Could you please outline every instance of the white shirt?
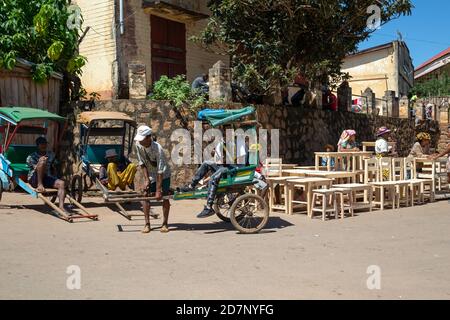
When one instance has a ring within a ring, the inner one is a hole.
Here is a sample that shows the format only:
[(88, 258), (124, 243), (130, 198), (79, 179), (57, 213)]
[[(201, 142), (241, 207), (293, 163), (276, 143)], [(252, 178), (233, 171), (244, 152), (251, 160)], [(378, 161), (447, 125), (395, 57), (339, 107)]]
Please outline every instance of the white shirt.
[(227, 157), (224, 161), (223, 152), (224, 147), (224, 143), (223, 141), (218, 144), (215, 149), (215, 162), (223, 164), (223, 163), (228, 164), (239, 164), (241, 163), (236, 163), (234, 162), (244, 161), (245, 163), (245, 158), (247, 154), (246, 145), (245, 147), (245, 142), (243, 142), (239, 139), (237, 139), (236, 158), (237, 159), (232, 159), (231, 155), (226, 152)]
[(375, 151), (377, 154), (388, 153), (389, 151), (389, 146), (387, 141), (383, 138), (379, 138), (376, 142), (375, 147)]

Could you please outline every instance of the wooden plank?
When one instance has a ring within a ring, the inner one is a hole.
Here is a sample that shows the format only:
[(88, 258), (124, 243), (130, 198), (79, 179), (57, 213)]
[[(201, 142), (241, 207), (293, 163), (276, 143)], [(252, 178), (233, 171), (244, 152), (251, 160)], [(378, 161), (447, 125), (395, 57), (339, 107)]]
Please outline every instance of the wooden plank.
[(36, 107), (37, 103), (36, 94), (36, 85), (31, 78), (29, 83), (30, 87), (30, 107)]
[(5, 78), (1, 76), (0, 77), (0, 106), (2, 106), (2, 107), (6, 105), (6, 100), (5, 83)]
[(24, 79), (23, 84), (24, 103), (25, 106), (31, 106), (31, 101), (30, 84), (30, 79)]
[(43, 86), (38, 84), (36, 86), (36, 105), (35, 107), (39, 109), (43, 109), (44, 104), (43, 93)]
[(19, 78), (11, 78), (12, 96), (12, 104), (15, 105), (20, 105), (19, 100)]
[(48, 108), (51, 113), (54, 108), (55, 94), (54, 96), (55, 81), (54, 79), (50, 79), (48, 82)]
[(42, 86), (43, 101), (42, 108), (46, 110), (50, 110), (50, 108), (48, 104), (49, 98), (48, 99), (49, 93), (49, 81), (46, 81)]

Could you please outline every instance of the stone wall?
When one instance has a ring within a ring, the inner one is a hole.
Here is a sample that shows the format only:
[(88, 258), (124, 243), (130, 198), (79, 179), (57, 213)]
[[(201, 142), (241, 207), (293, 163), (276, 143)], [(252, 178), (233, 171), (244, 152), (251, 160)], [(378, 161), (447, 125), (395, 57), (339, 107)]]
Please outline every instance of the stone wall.
[[(436, 147), (440, 132), (438, 123), (432, 122), (425, 122), (416, 127), (413, 120), (396, 118), (391, 118), (346, 112), (332, 112), (315, 109), (302, 109), (291, 107), (279, 107), (263, 105), (257, 107), (258, 119), (264, 129), (280, 129), (280, 155), (286, 163), (294, 163), (304, 165), (311, 165), (314, 161), (314, 152), (323, 151), (326, 144), (336, 145), (343, 130), (348, 129), (354, 129), (358, 132), (357, 141), (374, 141), (377, 128), (386, 126), (392, 129), (394, 138), (398, 141), (398, 150), (401, 156), (406, 156), (415, 141), (416, 130), (424, 130), (430, 132), (433, 137), (433, 147)], [(188, 128), (192, 133), (195, 116), (184, 109), (177, 111), (168, 102), (137, 100), (98, 101), (94, 110), (117, 111), (125, 112), (134, 118), (140, 124), (150, 124), (157, 135), (158, 141), (166, 151), (168, 158), (174, 145), (170, 139), (172, 132), (179, 128)], [(196, 169), (196, 165), (177, 167), (172, 164), (173, 177), (173, 186), (183, 184), (191, 178)], [(72, 128), (73, 136), (68, 135), (65, 140), (66, 149), (74, 151), (78, 143), (78, 128)], [(72, 153), (65, 156), (68, 164), (67, 169), (77, 163)], [(236, 104), (226, 106), (230, 108), (238, 108), (243, 106)], [(214, 107), (225, 107), (218, 105)]]

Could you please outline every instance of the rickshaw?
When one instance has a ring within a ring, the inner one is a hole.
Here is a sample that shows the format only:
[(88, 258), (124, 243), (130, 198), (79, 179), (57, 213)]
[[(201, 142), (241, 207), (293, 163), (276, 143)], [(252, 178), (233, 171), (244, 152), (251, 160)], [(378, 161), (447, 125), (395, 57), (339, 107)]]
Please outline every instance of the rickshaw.
[(56, 154), (56, 152), (64, 132), (67, 126), (66, 118), (47, 111), (33, 108), (12, 106), (0, 108), (0, 139), (1, 143), (0, 148), (0, 200), (3, 191), (13, 191), (18, 186), (34, 198), (40, 199), (47, 205), (52, 208), (57, 216), (65, 221), (72, 222), (76, 219), (81, 219), (85, 218), (93, 220), (98, 220), (97, 215), (92, 215), (87, 212), (86, 208), (68, 194), (65, 197), (70, 201), (71, 205), (80, 209), (82, 213), (78, 214), (69, 215), (54, 204), (57, 197), (57, 190), (53, 189), (47, 189), (43, 192), (39, 192), (27, 182), (27, 177), (29, 170), (26, 160), (28, 156), (37, 150), (35, 143), (36, 138), (42, 136), (48, 136), (48, 139), (53, 140), (53, 147)]
[[(136, 121), (126, 114), (121, 112), (97, 111), (89, 111), (80, 113), (77, 119), (77, 123), (79, 124), (80, 142), (77, 154), (79, 161), (78, 173), (73, 176), (71, 180), (71, 195), (81, 203), (84, 192), (100, 193), (106, 203), (114, 204), (118, 209), (118, 213), (130, 221), (133, 217), (142, 215), (129, 214), (122, 205), (125, 203), (131, 203), (145, 201), (153, 202), (152, 198), (147, 197), (141, 193), (136, 191), (111, 191), (100, 182), (99, 175), (101, 166), (105, 164), (105, 154), (107, 150), (114, 149), (121, 159), (128, 159), (132, 151), (135, 133), (137, 125)], [(153, 203), (154, 207), (160, 205), (160, 203)], [(157, 214), (152, 214), (153, 219), (157, 217)]]
[[(251, 234), (260, 232), (266, 225), (269, 219), (269, 212), (268, 205), (262, 197), (252, 192), (254, 183), (255, 172), (258, 162), (259, 148), (251, 146), (249, 160), (250, 166), (242, 167), (233, 167), (228, 170), (219, 182), (219, 186), (213, 208), (217, 216), (222, 220), (226, 222), (231, 222), (234, 227), (240, 232), (246, 234)], [(238, 110), (201, 110), (197, 118), (213, 128), (217, 128), (223, 126), (229, 126), (235, 129), (239, 127), (255, 131), (258, 123), (254, 107), (249, 107)], [(191, 199), (206, 199), (208, 192), (207, 185), (193, 191), (187, 192), (175, 192), (173, 199), (177, 201)], [(254, 119), (249, 120), (253, 115)]]

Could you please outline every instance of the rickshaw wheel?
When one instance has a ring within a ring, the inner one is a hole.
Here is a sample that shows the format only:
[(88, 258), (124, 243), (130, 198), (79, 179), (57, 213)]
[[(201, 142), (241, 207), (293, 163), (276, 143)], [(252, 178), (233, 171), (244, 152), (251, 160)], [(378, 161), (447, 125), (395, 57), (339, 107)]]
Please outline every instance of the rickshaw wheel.
[[(218, 195), (213, 207), (214, 210), (217, 216), (223, 221), (229, 223), (231, 223), (230, 214), (230, 209), (233, 203), (241, 194), (237, 192), (233, 192), (235, 193), (227, 193), (219, 195)], [(242, 214), (242, 216), (237, 218), (242, 218), (243, 216)]]
[(72, 198), (74, 198), (77, 202), (81, 203), (83, 194), (83, 185), (82, 178), (81, 176), (77, 174), (78, 175), (74, 175), (71, 182), (71, 187), (70, 191)]
[(87, 192), (89, 190), (93, 187), (94, 183), (90, 176), (86, 174), (84, 174), (82, 175), (83, 183), (83, 191)]
[(232, 225), (240, 232), (246, 234), (252, 234), (260, 232), (266, 225), (269, 219), (269, 209), (267, 204), (262, 197), (254, 194), (244, 194), (235, 200), (230, 209), (230, 217)]
[(3, 188), (3, 184), (1, 180), (0, 182), (0, 200), (1, 202), (3, 191), (4, 191)]

